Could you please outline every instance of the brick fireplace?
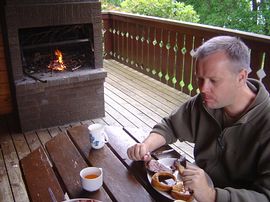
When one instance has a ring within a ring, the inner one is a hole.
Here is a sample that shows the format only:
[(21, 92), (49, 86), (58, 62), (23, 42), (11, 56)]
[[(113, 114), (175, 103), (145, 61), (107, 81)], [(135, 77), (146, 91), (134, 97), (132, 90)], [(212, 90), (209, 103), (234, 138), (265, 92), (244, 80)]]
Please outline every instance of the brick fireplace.
[[(104, 84), (106, 73), (103, 69), (102, 56), (102, 38), (101, 7), (100, 2), (93, 0), (18, 0), (7, 0), (4, 6), (6, 30), (7, 30), (6, 38), (9, 50), (10, 66), (14, 84), (19, 118), (22, 131), (27, 131), (35, 129), (65, 124), (75, 121), (80, 121), (104, 116)], [(53, 70), (48, 68), (50, 63), (55, 61), (55, 50), (61, 50), (63, 60), (66, 68), (62, 71)]]

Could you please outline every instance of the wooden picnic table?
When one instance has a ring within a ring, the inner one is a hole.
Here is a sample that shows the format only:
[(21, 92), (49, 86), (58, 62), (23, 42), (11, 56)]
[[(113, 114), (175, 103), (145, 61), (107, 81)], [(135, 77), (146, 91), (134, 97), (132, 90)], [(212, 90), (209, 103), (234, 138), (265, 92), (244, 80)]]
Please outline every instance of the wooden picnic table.
[[(40, 147), (32, 152), (19, 162), (23, 172), (23, 176), (29, 196), (31, 201), (52, 201), (49, 192), (50, 189), (58, 201), (63, 201), (65, 192), (71, 198), (90, 198), (105, 201), (115, 201), (122, 202), (141, 201), (145, 202), (150, 201), (171, 201), (156, 191), (151, 185), (148, 180), (146, 170), (143, 162), (139, 161), (131, 161), (128, 157), (126, 152), (128, 147), (143, 139), (148, 134), (143, 134), (142, 130), (131, 128), (113, 127), (109, 135), (109, 142), (102, 149), (96, 150), (91, 148), (89, 141), (87, 125), (73, 127), (64, 132), (60, 133), (46, 143), (45, 148)], [(98, 191), (90, 192), (83, 190), (81, 186), (79, 173), (81, 169), (90, 166), (94, 166), (103, 168), (104, 178), (103, 185)], [(176, 150), (169, 153), (157, 156), (157, 158), (172, 157), (180, 157)], [(164, 150), (169, 148), (169, 146), (164, 146), (159, 150)]]

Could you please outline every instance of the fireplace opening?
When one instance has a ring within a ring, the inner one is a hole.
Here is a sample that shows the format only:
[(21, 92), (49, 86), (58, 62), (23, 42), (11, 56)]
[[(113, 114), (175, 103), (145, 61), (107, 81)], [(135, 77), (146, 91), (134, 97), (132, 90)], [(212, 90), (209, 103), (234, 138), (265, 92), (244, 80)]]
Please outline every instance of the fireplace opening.
[(92, 24), (77, 24), (73, 25), (52, 26), (44, 27), (40, 27), (19, 29), (19, 43), (21, 51), (22, 67), (25, 75), (40, 81), (46, 82), (46, 77), (50, 77), (55, 76), (61, 72), (70, 72), (88, 69), (94, 69), (95, 61), (94, 62), (93, 28)]

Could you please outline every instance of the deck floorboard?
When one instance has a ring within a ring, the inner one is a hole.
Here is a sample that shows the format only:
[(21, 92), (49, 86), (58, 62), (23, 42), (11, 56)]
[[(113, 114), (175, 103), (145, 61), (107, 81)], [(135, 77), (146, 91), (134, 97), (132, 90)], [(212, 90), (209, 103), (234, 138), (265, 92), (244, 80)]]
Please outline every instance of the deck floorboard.
[[(105, 117), (99, 118), (92, 120), (86, 120), (79, 122), (71, 123), (61, 126), (41, 129), (24, 133), (16, 132), (17, 125), (13, 117), (9, 115), (0, 118), (0, 201), (12, 202), (15, 201), (29, 201), (28, 195), (22, 177), (19, 161), (21, 159), (40, 146), (45, 147), (45, 143), (60, 132), (65, 132), (68, 128), (79, 125), (84, 124), (101, 123), (116, 126), (120, 126), (130, 128), (139, 128), (148, 133), (155, 124), (177, 107), (187, 100), (189, 96), (178, 91), (137, 71), (123, 65), (113, 60), (104, 60), (104, 68), (108, 73), (104, 86), (105, 104)], [(177, 142), (171, 146), (181, 153), (185, 153), (189, 160), (193, 161), (193, 145), (186, 142)]]

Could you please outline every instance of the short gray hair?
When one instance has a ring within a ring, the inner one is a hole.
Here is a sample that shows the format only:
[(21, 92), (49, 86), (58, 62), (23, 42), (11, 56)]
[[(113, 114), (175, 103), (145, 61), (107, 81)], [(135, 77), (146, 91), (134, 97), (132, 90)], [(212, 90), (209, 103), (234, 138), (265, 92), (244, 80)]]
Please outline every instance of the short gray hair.
[(246, 69), (248, 73), (251, 72), (250, 61), (250, 52), (247, 46), (238, 38), (230, 36), (218, 36), (212, 38), (201, 45), (201, 46), (191, 55), (197, 59), (195, 60), (199, 60), (218, 51), (223, 51), (233, 63), (237, 66), (235, 70), (240, 71), (243, 69)]

